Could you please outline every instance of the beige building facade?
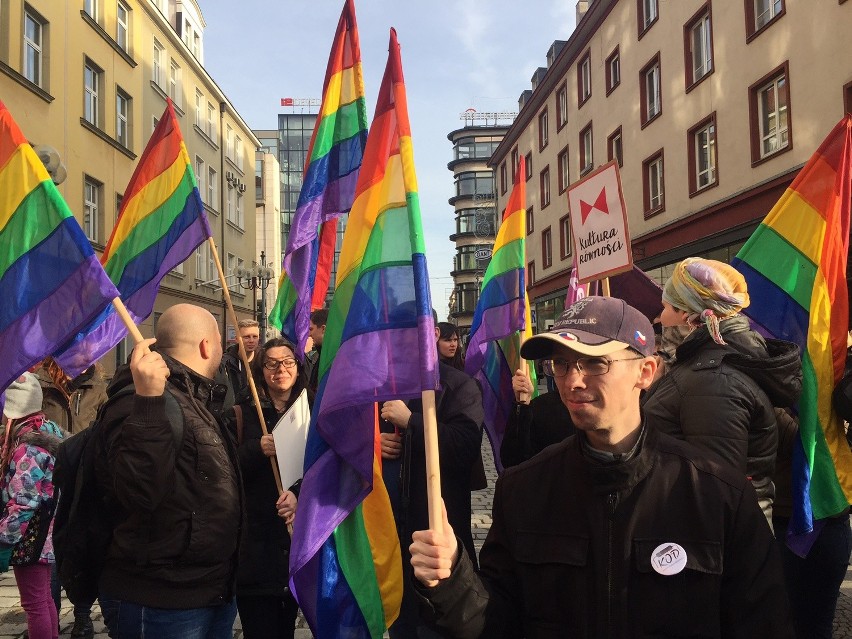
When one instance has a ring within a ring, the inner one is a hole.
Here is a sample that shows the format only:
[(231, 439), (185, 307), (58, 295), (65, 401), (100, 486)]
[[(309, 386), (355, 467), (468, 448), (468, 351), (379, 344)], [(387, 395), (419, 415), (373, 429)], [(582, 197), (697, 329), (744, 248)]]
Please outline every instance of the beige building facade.
[[(852, 2), (787, 0), (596, 0), (578, 3), (577, 28), (533, 78), (533, 87), (521, 94), (519, 116), (490, 161), (497, 171), (514, 166), (519, 155), (527, 156), (528, 202), (527, 266), (530, 298), (536, 311), (536, 328), (541, 331), (562, 311), (575, 249), (571, 244), (566, 187), (613, 158), (619, 163), (635, 264), (661, 281), (668, 276), (672, 264), (692, 254), (729, 261), (757, 226), (834, 125), (852, 108), (852, 61), (846, 44), (852, 19)], [(499, 193), (497, 207), (504, 208), (508, 194)]]
[[(157, 122), (165, 110), (167, 97), (172, 98), (196, 177), (238, 317), (254, 317), (251, 292), (238, 287), (235, 269), (257, 261), (255, 192), (251, 188), (255, 170), (256, 137), (203, 66), (205, 21), (196, 0), (85, 0), (62, 2), (51, 0), (0, 0), (0, 96), (31, 143), (55, 148), (67, 176), (58, 187), (98, 253), (102, 251), (116, 222), (122, 195)], [(187, 302), (204, 306), (216, 316), (225, 338), (233, 336), (233, 322), (226, 318), (222, 289), (209, 245), (203, 245), (195, 254), (163, 279), (153, 313), (139, 328), (144, 336), (151, 336), (161, 313), (174, 303)], [(126, 357), (128, 345), (123, 344), (101, 361), (109, 372)]]

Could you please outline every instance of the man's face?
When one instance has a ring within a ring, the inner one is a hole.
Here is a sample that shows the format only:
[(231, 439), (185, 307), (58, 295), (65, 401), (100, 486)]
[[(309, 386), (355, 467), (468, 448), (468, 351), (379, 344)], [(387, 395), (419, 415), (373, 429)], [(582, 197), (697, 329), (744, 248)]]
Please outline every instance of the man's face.
[(569, 364), (566, 376), (554, 378), (557, 389), (577, 428), (586, 432), (593, 446), (606, 449), (605, 444), (619, 442), (640, 424), (639, 391), (651, 384), (655, 368), (652, 358), (645, 358), (630, 349), (624, 349), (604, 357), (611, 362), (607, 374), (593, 376), (580, 373), (575, 364), (579, 358), (587, 357), (561, 345), (557, 345), (552, 356), (553, 360), (563, 360)]
[(259, 327), (247, 327), (238, 329), (247, 353), (252, 353), (257, 349), (259, 342)]
[(324, 334), (326, 326), (324, 325), (318, 326), (311, 321), (309, 325), (309, 335), (313, 340), (314, 346), (322, 346)]

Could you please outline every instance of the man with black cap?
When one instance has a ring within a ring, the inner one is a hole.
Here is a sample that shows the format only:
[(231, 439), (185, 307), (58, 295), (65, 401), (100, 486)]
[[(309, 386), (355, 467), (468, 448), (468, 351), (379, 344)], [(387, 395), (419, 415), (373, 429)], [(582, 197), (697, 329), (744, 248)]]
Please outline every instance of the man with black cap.
[(542, 359), (571, 415), (578, 433), (503, 474), (496, 486), (491, 530), (480, 554), (480, 571), (477, 576), (445, 518), (442, 533), (430, 530), (415, 532), (410, 550), (419, 592), (435, 624), (451, 637), (725, 637), (774, 638), (791, 636), (784, 587), (771, 533), (747, 478), (707, 460), (698, 449), (657, 432), (643, 421), (639, 406), (639, 393), (653, 382), (655, 368), (653, 327), (644, 315), (618, 298), (586, 297), (565, 310), (551, 331), (531, 337), (520, 350), (525, 359)]

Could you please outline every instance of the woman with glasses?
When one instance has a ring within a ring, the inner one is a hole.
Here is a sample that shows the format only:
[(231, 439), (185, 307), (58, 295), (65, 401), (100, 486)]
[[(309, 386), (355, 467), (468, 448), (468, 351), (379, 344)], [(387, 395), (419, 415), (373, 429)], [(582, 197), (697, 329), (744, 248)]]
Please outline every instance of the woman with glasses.
[[(245, 489), (247, 526), (243, 542), (237, 578), (237, 604), (245, 639), (293, 638), (298, 607), (287, 585), (290, 541), (287, 525), (293, 522), (300, 481), (287, 489), (280, 499), (269, 459), (276, 454), (271, 434), (263, 435), (253, 403), (248, 401), (238, 407), (242, 415), (242, 429), (237, 424), (238, 453)], [(281, 417), (299, 396), (306, 385), (302, 364), (296, 359), (294, 347), (285, 339), (275, 338), (266, 342), (253, 359), (252, 372), (259, 395), (267, 429), (270, 433)]]
[(454, 324), (447, 322), (438, 322), (436, 326), (439, 332), (439, 335), (437, 343), (438, 353), (440, 361), (459, 370), (464, 371), (464, 356), (459, 334), (458, 329)]

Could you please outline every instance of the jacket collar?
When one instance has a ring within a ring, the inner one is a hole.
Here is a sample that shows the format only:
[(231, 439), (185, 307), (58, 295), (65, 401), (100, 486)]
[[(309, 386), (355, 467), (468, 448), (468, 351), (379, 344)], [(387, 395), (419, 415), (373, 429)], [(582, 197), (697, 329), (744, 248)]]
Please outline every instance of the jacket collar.
[(643, 425), (637, 446), (636, 453), (629, 459), (623, 462), (602, 463), (592, 458), (582, 449), (588, 444), (585, 433), (577, 431), (576, 445), (578, 454), (582, 457), (591, 485), (592, 490), (597, 493), (612, 493), (631, 489), (641, 481), (650, 471), (653, 466), (653, 452), (656, 447), (657, 436), (653, 429), (648, 427), (643, 421)]

